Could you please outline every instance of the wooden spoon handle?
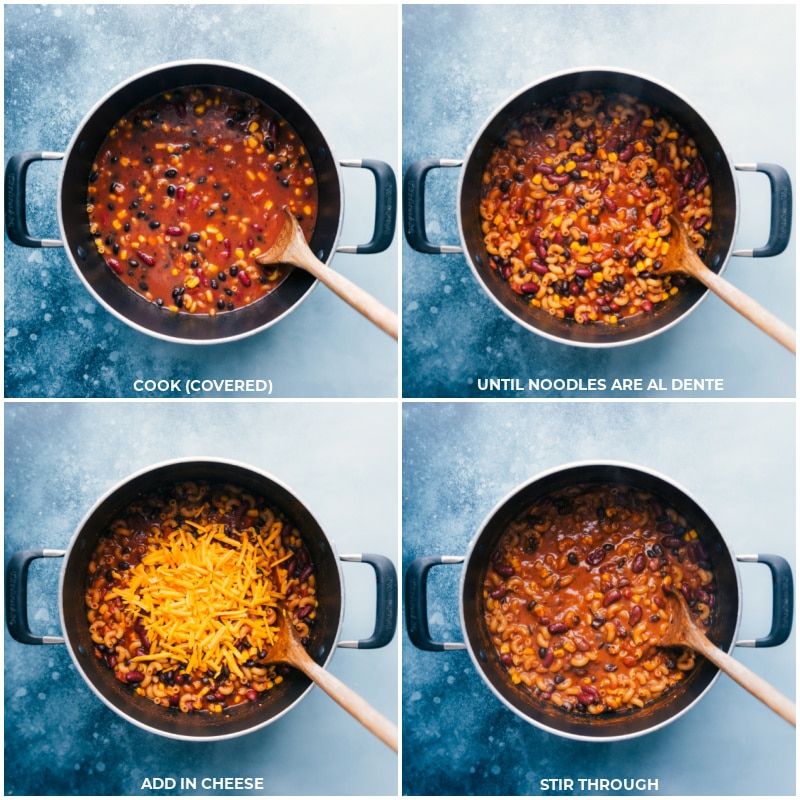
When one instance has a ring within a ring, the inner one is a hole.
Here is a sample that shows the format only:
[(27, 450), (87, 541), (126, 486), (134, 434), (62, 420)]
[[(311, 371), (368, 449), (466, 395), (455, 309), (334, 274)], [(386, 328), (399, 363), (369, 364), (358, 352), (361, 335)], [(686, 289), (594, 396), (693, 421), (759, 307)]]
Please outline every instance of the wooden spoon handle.
[(706, 638), (701, 636), (697, 641), (692, 641), (691, 646), (700, 652), (740, 685), (788, 722), (796, 727), (796, 708), (794, 703), (779, 692), (766, 681), (741, 663), (717, 647)]
[(393, 338), (398, 340), (398, 320), (397, 315), (364, 290), (339, 273), (335, 271), (315, 258), (316, 263), (312, 267), (303, 265), (316, 277), (342, 299)]
[(712, 291), (760, 329), (796, 355), (796, 335), (793, 329), (739, 289), (703, 265), (703, 269), (693, 269), (692, 274)]
[(310, 657), (294, 660), (293, 665), (300, 669), (335, 701), (382, 741), (396, 752), (398, 752), (398, 728), (382, 715), (354, 691), (329, 672), (314, 662)]

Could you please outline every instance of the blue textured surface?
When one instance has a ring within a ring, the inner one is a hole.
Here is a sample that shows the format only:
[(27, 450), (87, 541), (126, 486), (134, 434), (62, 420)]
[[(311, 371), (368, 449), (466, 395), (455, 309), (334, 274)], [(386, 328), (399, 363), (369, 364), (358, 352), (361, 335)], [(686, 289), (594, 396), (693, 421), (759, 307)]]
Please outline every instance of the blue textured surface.
[[(508, 403), (404, 403), (403, 416), (403, 568), (422, 555), (462, 556), (494, 507), (514, 489), (541, 472), (576, 460), (621, 460), (658, 471), (686, 489), (713, 519), (734, 553), (776, 552), (795, 564), (795, 404)], [(403, 793), (411, 795), (540, 795), (542, 778), (573, 778), (578, 795), (578, 778), (657, 778), (661, 795), (795, 795), (795, 730), (725, 676), (721, 676), (697, 706), (661, 730), (633, 740), (598, 744), (562, 739), (530, 725), (501, 704), (484, 683), (466, 652), (422, 652), (411, 645), (404, 628), (402, 653)], [(428, 603), (431, 634), (438, 641), (462, 642), (458, 600), (461, 566), (442, 566), (429, 572)], [(768, 569), (762, 565), (739, 564), (744, 606), (738, 638), (762, 637), (770, 625), (771, 591)], [(795, 691), (795, 633), (786, 644), (774, 649), (737, 648), (733, 655), (791, 699)]]
[[(288, 88), (309, 110), (339, 159), (378, 158), (397, 168), (398, 136), (397, 87), (397, 9), (391, 6), (143, 5), (86, 5), (58, 6), (10, 5), (5, 8), (5, 157), (21, 151), (63, 151), (89, 109), (118, 84), (140, 71), (172, 60), (209, 58), (238, 63), (261, 72)], [(283, 321), (261, 333), (236, 343), (199, 347), (163, 342), (131, 329), (99, 305), (84, 287), (62, 249), (26, 250), (5, 239), (5, 295), (6, 397), (110, 397), (173, 396), (168, 393), (134, 391), (135, 378), (271, 378), (275, 397), (394, 397), (397, 393), (397, 345), (322, 285)], [(398, 236), (388, 251), (378, 255), (336, 254), (330, 265), (393, 309), (397, 307)], [(374, 180), (362, 170), (343, 169), (345, 203), (340, 246), (366, 242), (371, 236), (374, 217)], [(29, 230), (36, 236), (59, 239), (56, 202), (60, 171), (59, 161), (32, 165), (28, 185)]]
[[(398, 563), (397, 460), (397, 411), (393, 404), (272, 404), (83, 402), (79, 403), (6, 403), (5, 413), (5, 561), (16, 550), (32, 547), (65, 549), (83, 517), (101, 495), (134, 472), (170, 458), (213, 456), (237, 460), (268, 472), (290, 487), (316, 518), (340, 554), (376, 552)], [(178, 742), (151, 734), (129, 724), (101, 703), (82, 680), (63, 645), (27, 646), (12, 640), (6, 631), (4, 639), (5, 695), (5, 795), (154, 795), (141, 788), (144, 778), (175, 777), (209, 777), (262, 777), (267, 795), (396, 795), (398, 757), (316, 687), (285, 716), (263, 729), (236, 739), (212, 743)], [(398, 718), (398, 635), (388, 647), (376, 650), (338, 649), (329, 665), (330, 670), (393, 722)], [(373, 629), (375, 613), (375, 577), (368, 565), (343, 563), (345, 612), (339, 640), (365, 639)], [(59, 635), (58, 584), (61, 559), (35, 561), (29, 572), (29, 620), (35, 633)]]
[[(784, 166), (795, 178), (795, 9), (791, 6), (706, 6), (700, 5), (526, 4), (522, 5), (410, 5), (403, 8), (403, 169), (420, 158), (463, 159), (481, 128), (513, 93), (553, 72), (599, 65), (642, 72), (675, 88), (705, 117), (734, 162), (772, 161)], [(713, 295), (678, 325), (649, 341), (610, 350), (586, 350), (551, 342), (518, 325), (497, 308), (477, 282), (463, 255), (422, 255), (403, 243), (403, 397), (451, 397), (666, 396), (682, 393), (481, 390), (478, 381), (487, 378), (577, 378), (607, 378), (645, 378), (723, 378), (725, 397), (793, 397), (795, 372), (792, 356)], [(795, 316), (795, 234), (781, 256), (763, 260), (731, 258), (725, 277), (791, 326)], [(434, 243), (459, 244), (456, 214), (459, 169), (440, 169), (429, 173), (426, 196), (427, 232)], [(736, 247), (746, 249), (764, 244), (769, 227), (767, 179), (739, 172), (740, 221)]]

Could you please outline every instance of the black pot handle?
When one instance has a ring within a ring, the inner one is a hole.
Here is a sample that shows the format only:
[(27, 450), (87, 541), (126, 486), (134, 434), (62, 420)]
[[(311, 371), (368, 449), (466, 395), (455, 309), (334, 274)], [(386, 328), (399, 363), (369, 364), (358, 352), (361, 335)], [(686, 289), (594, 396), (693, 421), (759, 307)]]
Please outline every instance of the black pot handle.
[(27, 577), (28, 569), (32, 561), (41, 558), (62, 557), (66, 554), (63, 550), (29, 549), (16, 552), (12, 556), (7, 566), (5, 594), (6, 604), (6, 618), (7, 626), (12, 637), (19, 642), (26, 644), (61, 644), (65, 641), (63, 637), (34, 635), (29, 628), (27, 609)]
[(337, 643), (339, 647), (363, 649), (376, 649), (388, 645), (393, 639), (397, 624), (397, 574), (394, 564), (386, 557), (381, 555), (364, 553), (355, 555), (339, 555), (341, 561), (368, 563), (374, 569), (376, 580), (376, 621), (374, 631), (369, 638), (357, 641), (343, 641)]
[(397, 187), (395, 173), (387, 163), (377, 160), (363, 159), (359, 160), (340, 161), (340, 166), (368, 169), (375, 176), (376, 190), (376, 201), (375, 220), (373, 237), (368, 243), (361, 245), (348, 245), (337, 247), (337, 252), (364, 254), (371, 254), (383, 252), (389, 247), (393, 240), (396, 224)]
[(421, 159), (411, 164), (405, 172), (403, 186), (404, 210), (404, 227), (406, 239), (411, 247), (418, 252), (435, 254), (456, 253), (462, 253), (463, 249), (459, 246), (449, 245), (440, 245), (430, 242), (427, 237), (425, 221), (425, 180), (429, 171), (435, 168), (460, 167), (463, 162), (459, 160), (445, 159)]
[(54, 239), (40, 239), (31, 236), (27, 228), (26, 203), (26, 177), (29, 166), (36, 161), (51, 160), (59, 160), (63, 158), (63, 153), (47, 152), (20, 152), (12, 156), (7, 163), (5, 173), (5, 217), (6, 229), (10, 240), (19, 246), (32, 248), (53, 247), (63, 247), (63, 241)]
[(751, 563), (762, 563), (768, 566), (772, 575), (773, 596), (771, 629), (766, 637), (753, 640), (741, 640), (736, 642), (736, 646), (759, 647), (773, 647), (784, 643), (791, 633), (793, 618), (794, 595), (792, 571), (788, 562), (780, 556), (772, 554), (757, 554), (753, 555), (737, 555), (737, 561)]
[(427, 577), (431, 567), (448, 564), (461, 564), (464, 560), (464, 556), (424, 556), (413, 561), (407, 569), (404, 586), (404, 597), (407, 633), (412, 643), (419, 649), (430, 651), (459, 650), (465, 649), (466, 645), (462, 642), (436, 642), (431, 637), (428, 625), (427, 590)]
[(784, 252), (790, 240), (792, 224), (792, 191), (791, 180), (786, 170), (779, 165), (763, 162), (747, 164), (736, 164), (735, 169), (742, 171), (753, 171), (765, 173), (768, 177), (771, 191), (770, 232), (768, 241), (765, 246), (749, 250), (734, 250), (732, 256), (747, 256), (757, 258), (774, 256)]

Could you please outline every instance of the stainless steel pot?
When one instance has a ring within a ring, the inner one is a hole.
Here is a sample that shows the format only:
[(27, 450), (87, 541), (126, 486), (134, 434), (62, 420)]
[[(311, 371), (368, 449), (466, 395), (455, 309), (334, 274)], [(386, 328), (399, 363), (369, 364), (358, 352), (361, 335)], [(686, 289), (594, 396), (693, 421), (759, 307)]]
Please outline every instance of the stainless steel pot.
[[(86, 616), (85, 599), (89, 561), (98, 541), (110, 524), (138, 495), (185, 480), (234, 483), (281, 510), (301, 532), (315, 566), (319, 607), (307, 650), (316, 662), (325, 667), (337, 646), (364, 649), (383, 647), (392, 640), (396, 626), (396, 571), (390, 559), (375, 554), (340, 555), (305, 505), (285, 486), (268, 474), (237, 462), (209, 459), (190, 459), (161, 463), (135, 474), (118, 484), (96, 503), (78, 527), (66, 550), (23, 550), (12, 555), (6, 570), (6, 620), (10, 634), (24, 644), (65, 644), (78, 671), (95, 694), (121, 717), (145, 730), (174, 739), (204, 741), (232, 738), (262, 728), (289, 712), (307, 694), (313, 684), (296, 669), (279, 684), (256, 701), (218, 714), (190, 714), (156, 705), (125, 688), (95, 655)], [(368, 639), (355, 642), (338, 641), (345, 604), (340, 561), (362, 561), (375, 570), (377, 585), (375, 630)], [(39, 636), (30, 631), (27, 614), (27, 572), (32, 560), (51, 557), (64, 557), (59, 586), (59, 613), (63, 637)]]
[[(484, 244), (479, 213), (483, 172), (492, 150), (513, 122), (532, 108), (581, 89), (626, 93), (661, 108), (693, 136), (708, 168), (714, 206), (714, 225), (704, 260), (708, 267), (719, 274), (724, 270), (731, 255), (761, 257), (778, 255), (787, 247), (791, 233), (792, 201), (791, 183), (786, 169), (774, 164), (732, 164), (715, 133), (691, 104), (672, 89), (654, 79), (635, 73), (605, 67), (554, 73), (526, 87), (506, 101), (486, 122), (473, 141), (464, 160), (425, 159), (414, 162), (406, 170), (403, 187), (405, 236), (412, 248), (424, 253), (463, 253), (481, 287), (503, 312), (527, 329), (554, 341), (584, 347), (608, 347), (643, 341), (675, 325), (692, 311), (709, 292), (693, 280), (671, 301), (651, 314), (636, 316), (617, 325), (587, 325), (559, 319), (526, 307), (497, 272), (491, 269)], [(750, 250), (732, 250), (739, 219), (739, 202), (735, 170), (758, 171), (767, 174), (771, 187), (771, 226), (767, 245)], [(439, 167), (460, 167), (457, 214), (461, 246), (436, 244), (429, 241), (425, 228), (425, 177), (430, 170)]]
[[(211, 344), (239, 339), (260, 331), (279, 321), (306, 298), (317, 282), (304, 270), (294, 269), (275, 291), (251, 305), (213, 317), (169, 312), (138, 295), (113, 276), (92, 242), (86, 210), (88, 181), (92, 162), (111, 128), (128, 112), (155, 94), (183, 86), (215, 85), (233, 88), (252, 95), (286, 119), (300, 137), (309, 152), (318, 180), (319, 203), (318, 220), (309, 246), (327, 264), (336, 252), (377, 253), (389, 248), (395, 228), (396, 180), (390, 165), (376, 160), (336, 161), (332, 149), (309, 112), (296, 97), (278, 83), (246, 67), (218, 61), (180, 61), (152, 68), (125, 81), (100, 100), (81, 122), (65, 152), (30, 152), (13, 155), (6, 166), (6, 227), (10, 240), (21, 247), (64, 247), (77, 274), (96, 300), (119, 319), (140, 331), (159, 338), (189, 344)], [(338, 246), (344, 203), (341, 166), (369, 169), (376, 179), (376, 213), (373, 239), (365, 245)], [(26, 218), (26, 172), (31, 163), (43, 160), (63, 160), (57, 199), (61, 240), (36, 238), (28, 232)]]
[[(728, 653), (736, 646), (767, 647), (781, 645), (791, 633), (793, 613), (793, 582), (790, 564), (777, 554), (733, 555), (720, 531), (699, 504), (683, 489), (665, 477), (641, 467), (614, 462), (594, 463), (573, 463), (539, 475), (515, 490), (495, 507), (472, 540), (466, 556), (426, 556), (413, 561), (406, 573), (404, 594), (407, 631), (411, 642), (421, 649), (439, 651), (466, 648), (477, 671), (494, 695), (518, 716), (547, 731), (567, 738), (591, 741), (613, 741), (635, 737), (659, 729), (690, 710), (712, 686), (720, 670), (704, 659), (687, 680), (642, 710), (598, 716), (570, 714), (541, 701), (525, 688), (512, 683), (492, 644), (484, 620), (482, 588), (491, 556), (508, 525), (542, 496), (573, 486), (597, 483), (620, 483), (651, 493), (690, 520), (713, 563), (717, 581), (717, 606), (715, 620), (708, 634), (712, 641)], [(435, 565), (463, 563), (459, 593), (459, 611), (464, 642), (437, 642), (431, 638), (428, 626), (426, 581), (429, 570)], [(736, 561), (765, 563), (771, 571), (773, 582), (772, 628), (767, 636), (758, 640), (736, 641), (741, 611), (741, 591)]]

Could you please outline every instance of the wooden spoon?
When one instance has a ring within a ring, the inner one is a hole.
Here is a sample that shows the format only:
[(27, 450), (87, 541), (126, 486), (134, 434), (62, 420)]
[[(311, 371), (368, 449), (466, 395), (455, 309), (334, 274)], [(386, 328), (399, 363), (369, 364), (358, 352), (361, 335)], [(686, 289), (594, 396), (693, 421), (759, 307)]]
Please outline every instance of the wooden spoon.
[(686, 234), (684, 223), (671, 214), (670, 219), (672, 230), (669, 250), (662, 259), (663, 265), (658, 272), (659, 276), (672, 273), (681, 273), (695, 278), (759, 328), (796, 355), (796, 335), (794, 330), (743, 292), (706, 267), (696, 253)]
[(284, 208), (286, 218), (277, 239), (270, 249), (255, 258), (259, 265), (288, 264), (304, 269), (335, 292), (339, 296), (394, 339), (398, 339), (398, 316), (365, 291), (320, 261), (311, 251), (301, 228), (295, 217), (288, 208)]
[(760, 677), (712, 643), (699, 626), (681, 593), (675, 591), (669, 587), (664, 587), (671, 617), (669, 625), (658, 646), (685, 646), (703, 655), (748, 691), (787, 721), (796, 727), (796, 705)]
[(396, 727), (350, 688), (329, 672), (315, 662), (305, 650), (293, 625), (284, 613), (278, 613), (277, 619), (278, 635), (262, 664), (284, 663), (299, 669), (341, 706), (392, 749), (398, 752), (398, 732)]

